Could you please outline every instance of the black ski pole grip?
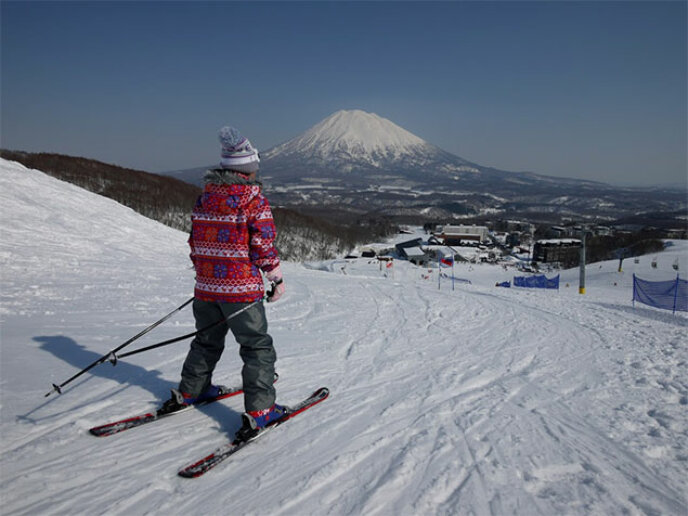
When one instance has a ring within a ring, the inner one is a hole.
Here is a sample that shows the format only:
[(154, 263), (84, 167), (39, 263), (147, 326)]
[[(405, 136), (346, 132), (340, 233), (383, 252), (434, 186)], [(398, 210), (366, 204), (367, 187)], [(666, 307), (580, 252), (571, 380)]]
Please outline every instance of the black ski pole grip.
[(280, 278), (279, 280), (271, 282), (270, 290), (268, 291), (267, 296), (268, 300), (272, 298), (274, 296), (277, 286), (283, 283), (283, 278)]

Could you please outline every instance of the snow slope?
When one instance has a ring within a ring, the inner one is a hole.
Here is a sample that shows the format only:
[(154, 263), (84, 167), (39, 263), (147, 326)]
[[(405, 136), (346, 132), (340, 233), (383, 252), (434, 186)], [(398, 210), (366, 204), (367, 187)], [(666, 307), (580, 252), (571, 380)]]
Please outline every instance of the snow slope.
[[(58, 396), (43, 397), (52, 383), (64, 380), (189, 298), (193, 284), (184, 236), (111, 201), (4, 160), (0, 172), (2, 294), (0, 368), (0, 500), (3, 514), (524, 514), (687, 514), (688, 461), (686, 316), (631, 304), (630, 270), (647, 279), (676, 277), (671, 265), (677, 257), (684, 272), (688, 248), (682, 241), (658, 256), (658, 269), (650, 268), (650, 256), (618, 273), (616, 261), (589, 266), (586, 296), (577, 295), (577, 271), (565, 271), (560, 292), (494, 288), (494, 283), (514, 276), (501, 268), (463, 265), (454, 274), (471, 282), (437, 288), (436, 273), (400, 262), (385, 272), (368, 260), (285, 266), (287, 296), (267, 309), (278, 352), (278, 400), (288, 404), (324, 384), (333, 392), (327, 401), (270, 434), (199, 480), (177, 478), (177, 469), (225, 442), (240, 425), (241, 399), (234, 399), (101, 440), (86, 434), (90, 426), (154, 408), (176, 383), (188, 343), (176, 344), (93, 369)], [(136, 343), (130, 349), (192, 331), (192, 313), (187, 309)], [(239, 380), (240, 360), (230, 343), (214, 380), (233, 385)]]

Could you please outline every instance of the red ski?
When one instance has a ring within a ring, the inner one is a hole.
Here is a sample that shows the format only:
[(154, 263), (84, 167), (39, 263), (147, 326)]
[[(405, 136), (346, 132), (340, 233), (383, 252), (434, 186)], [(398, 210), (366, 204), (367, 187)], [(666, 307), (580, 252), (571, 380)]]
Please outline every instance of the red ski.
[(187, 478), (194, 478), (200, 476), (267, 432), (308, 409), (325, 400), (329, 395), (329, 389), (323, 387), (319, 389), (298, 404), (292, 407), (287, 407), (287, 412), (280, 418), (269, 423), (254, 436), (250, 439), (245, 441), (240, 441), (236, 439), (218, 448), (214, 452), (200, 460), (180, 470), (177, 475)]
[[(92, 435), (99, 437), (109, 436), (117, 433), (175, 415), (197, 407), (235, 396), (243, 393), (243, 389), (240, 387), (227, 388), (229, 387), (221, 387), (222, 391), (220, 395), (216, 397), (207, 399), (173, 412), (161, 413), (160, 409), (154, 412), (146, 413), (91, 428), (89, 431)], [(275, 383), (279, 376), (275, 374)]]

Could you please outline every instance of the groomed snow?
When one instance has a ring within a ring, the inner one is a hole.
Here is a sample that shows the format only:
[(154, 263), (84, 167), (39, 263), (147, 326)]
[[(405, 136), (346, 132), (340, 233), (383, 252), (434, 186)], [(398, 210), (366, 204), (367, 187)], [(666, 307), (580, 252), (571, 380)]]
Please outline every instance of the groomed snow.
[[(481, 514), (687, 514), (688, 450), (687, 316), (631, 304), (631, 277), (634, 271), (644, 279), (672, 279), (676, 257), (682, 276), (687, 269), (688, 246), (682, 240), (660, 254), (624, 262), (624, 273), (617, 272), (617, 261), (588, 266), (587, 295), (577, 294), (577, 270), (563, 272), (560, 292), (495, 288), (495, 283), (513, 278), (514, 273), (494, 266), (458, 265), (453, 273), (472, 284), (444, 282), (438, 291), (436, 273), (397, 261), (391, 270), (365, 259), (284, 266), (288, 294), (266, 310), (278, 352), (278, 400), (292, 403), (322, 385), (333, 392), (328, 400), (265, 437), (198, 480), (177, 478), (176, 470), (226, 442), (239, 426), (243, 400), (236, 398), (108, 438), (91, 437), (88, 427), (155, 408), (176, 384), (188, 343), (180, 343), (122, 360), (116, 367), (104, 363), (71, 384), (61, 396), (43, 397), (46, 392), (188, 299), (193, 286), (185, 235), (140, 216), (121, 205), (12, 162), (2, 161), (0, 171), (2, 296), (1, 335), (0, 499), (3, 514), (378, 514), (382, 515)], [(133, 348), (193, 331), (193, 316), (188, 308), (129, 348)], [(214, 378), (218, 383), (237, 384), (241, 368), (236, 347), (230, 342)], [(649, 265), (657, 255), (657, 270)]]

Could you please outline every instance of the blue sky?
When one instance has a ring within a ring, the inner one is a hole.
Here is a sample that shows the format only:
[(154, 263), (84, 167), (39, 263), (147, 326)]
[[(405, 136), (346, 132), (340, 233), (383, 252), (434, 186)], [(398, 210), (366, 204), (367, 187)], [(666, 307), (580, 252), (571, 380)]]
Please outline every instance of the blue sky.
[(3, 2), (1, 6), (1, 144), (3, 148), (75, 154), (154, 172), (208, 165), (219, 160), (218, 128), (228, 123), (237, 126), (261, 151), (290, 139), (339, 109), (362, 109), (384, 117), (448, 151), (482, 165), (622, 184), (686, 183), (687, 99), (687, 5), (685, 1), (617, 2)]

